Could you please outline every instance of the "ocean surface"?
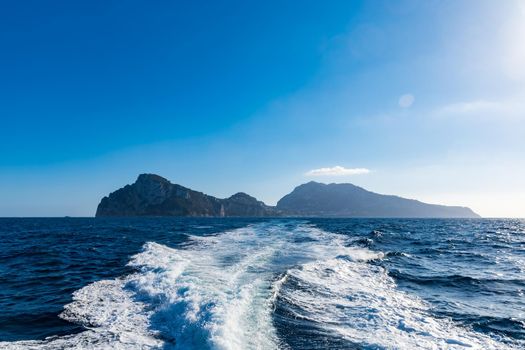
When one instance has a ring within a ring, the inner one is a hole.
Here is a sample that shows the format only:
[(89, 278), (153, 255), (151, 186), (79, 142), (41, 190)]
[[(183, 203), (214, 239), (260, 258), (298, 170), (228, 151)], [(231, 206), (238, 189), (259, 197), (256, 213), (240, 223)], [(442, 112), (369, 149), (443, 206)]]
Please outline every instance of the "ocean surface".
[(287, 219), (137, 218), (123, 219), (83, 218), (44, 219), (0, 219), (0, 349), (485, 349), (525, 349), (525, 221), (513, 219), (410, 220), (390, 219)]

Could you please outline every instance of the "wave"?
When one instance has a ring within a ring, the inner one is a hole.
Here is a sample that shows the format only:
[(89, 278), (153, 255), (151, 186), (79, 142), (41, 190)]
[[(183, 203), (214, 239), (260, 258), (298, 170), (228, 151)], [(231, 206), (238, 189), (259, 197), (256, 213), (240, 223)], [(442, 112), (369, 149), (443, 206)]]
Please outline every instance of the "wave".
[[(289, 323), (287, 329), (293, 331), (297, 323), (301, 323), (301, 328), (307, 326), (325, 334), (331, 334), (334, 339), (341, 338), (346, 339), (365, 348), (382, 349), (452, 349), (458, 348), (485, 349), (508, 349), (512, 346), (493, 339), (486, 335), (463, 328), (446, 318), (438, 319), (432, 315), (428, 306), (420, 299), (397, 289), (394, 281), (381, 266), (360, 263), (346, 259), (337, 258), (305, 264), (288, 272), (287, 283), (283, 285), (278, 300), (278, 312), (285, 315)], [(297, 348), (306, 348), (298, 343)], [(300, 337), (291, 337), (300, 341)]]
[[(391, 270), (389, 274), (399, 281), (409, 282), (421, 285), (430, 285), (438, 287), (457, 288), (466, 289), (475, 286), (476, 290), (485, 289), (482, 287), (494, 284), (514, 285), (520, 290), (525, 288), (525, 281), (520, 279), (505, 278), (504, 276), (498, 276), (499, 278), (482, 277), (480, 276), (475, 277), (455, 274), (451, 275), (421, 275), (417, 276), (396, 270)], [(486, 288), (486, 293), (489, 293), (490, 289)], [(388, 253), (387, 256), (391, 256)]]
[(419, 299), (399, 290), (385, 269), (373, 262), (384, 258), (384, 253), (349, 245), (346, 236), (326, 232), (304, 223), (266, 222), (207, 237), (195, 236), (180, 250), (152, 242), (146, 243), (140, 253), (132, 256), (128, 264), (135, 269), (134, 273), (120, 278), (95, 282), (75, 292), (72, 303), (66, 305), (60, 317), (84, 326), (86, 331), (69, 336), (48, 338), (42, 341), (22, 341), (0, 344), (7, 349), (55, 349), (60, 348), (113, 349), (252, 349), (307, 348), (288, 336), (301, 330), (315, 338), (327, 340), (322, 344), (310, 341), (309, 346), (323, 348), (323, 344), (339, 344), (338, 348), (349, 348), (422, 349), (451, 348), (506, 349), (510, 346), (482, 334), (460, 327), (446, 319), (437, 319), (431, 316), (427, 305)]

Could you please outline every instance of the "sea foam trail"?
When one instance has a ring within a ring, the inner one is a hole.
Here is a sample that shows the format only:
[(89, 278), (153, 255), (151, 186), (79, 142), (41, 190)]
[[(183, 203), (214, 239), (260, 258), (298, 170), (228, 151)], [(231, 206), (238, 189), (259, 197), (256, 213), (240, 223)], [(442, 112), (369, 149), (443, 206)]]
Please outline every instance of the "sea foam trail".
[(486, 335), (467, 330), (446, 319), (436, 319), (430, 315), (428, 306), (418, 298), (398, 290), (393, 280), (382, 267), (364, 264), (342, 258), (336, 258), (306, 264), (290, 270), (286, 276), (286, 282), (281, 285), (277, 302), (291, 315), (289, 328), (299, 319), (303, 325), (309, 324), (321, 333), (337, 338), (347, 339), (353, 344), (358, 344), (366, 349), (478, 349), (489, 350), (517, 348), (490, 338)]
[(271, 319), (270, 292), (272, 279), (271, 260), (284, 244), (283, 240), (273, 239), (280, 227), (263, 225), (248, 227), (224, 233), (214, 237), (195, 237), (186, 249), (174, 249), (152, 242), (144, 244), (143, 252), (133, 256), (129, 264), (137, 269), (136, 273), (116, 280), (96, 282), (74, 293), (73, 302), (67, 305), (61, 316), (66, 319), (84, 325), (88, 330), (77, 335), (46, 340), (41, 342), (30, 341), (2, 344), (10, 348), (81, 348), (146, 349), (150, 348), (199, 349), (273, 349), (279, 347)]
[(383, 253), (350, 246), (345, 236), (329, 233), (303, 223), (270, 222), (258, 224), (208, 237), (195, 237), (183, 248), (175, 249), (151, 242), (145, 244), (142, 252), (132, 257), (129, 263), (137, 271), (125, 277), (95, 282), (75, 292), (72, 303), (66, 305), (61, 317), (85, 326), (87, 330), (78, 334), (39, 341), (24, 341), (0, 344), (1, 348), (16, 349), (222, 349), (266, 349), (295, 348), (294, 344), (280, 340), (274, 317), (277, 308), (284, 305), (292, 313), (291, 324), (296, 320), (313, 323), (322, 333), (331, 337), (373, 349), (462, 349), (468, 347), (478, 349), (504, 349), (508, 347), (487, 337), (459, 327), (446, 320), (437, 320), (428, 315), (428, 308), (422, 301), (399, 290), (383, 268), (368, 262), (383, 258)]

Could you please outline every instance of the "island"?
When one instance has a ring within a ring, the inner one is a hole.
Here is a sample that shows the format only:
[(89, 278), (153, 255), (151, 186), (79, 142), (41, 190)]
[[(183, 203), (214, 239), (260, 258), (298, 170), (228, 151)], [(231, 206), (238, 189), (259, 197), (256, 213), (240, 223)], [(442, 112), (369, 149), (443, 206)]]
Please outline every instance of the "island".
[(243, 192), (236, 193), (230, 197), (222, 199), (173, 183), (156, 174), (141, 174), (134, 183), (123, 187), (103, 198), (97, 208), (96, 217), (158, 216), (223, 217), (360, 217), (379, 218), (383, 217), (408, 218), (479, 218), (477, 214), (467, 207), (436, 205), (396, 196), (375, 193), (349, 183), (337, 184), (325, 184), (312, 181), (299, 186), (279, 200), (276, 206), (270, 206)]

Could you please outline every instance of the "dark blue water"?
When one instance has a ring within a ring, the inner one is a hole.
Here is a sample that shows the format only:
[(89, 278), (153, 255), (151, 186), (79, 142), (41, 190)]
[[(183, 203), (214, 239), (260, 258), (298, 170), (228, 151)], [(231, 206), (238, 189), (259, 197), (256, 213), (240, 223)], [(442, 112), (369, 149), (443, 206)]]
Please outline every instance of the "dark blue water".
[(62, 219), (0, 219), (0, 348), (212, 348), (227, 349), (272, 348), (295, 349), (348, 349), (473, 348), (486, 349), (525, 348), (525, 221), (512, 219), (417, 220), (381, 219), (199, 219), (181, 218), (85, 219), (66, 218)]

